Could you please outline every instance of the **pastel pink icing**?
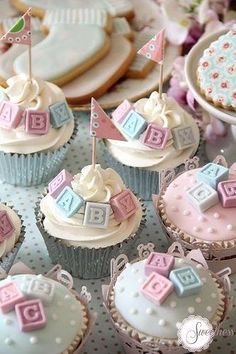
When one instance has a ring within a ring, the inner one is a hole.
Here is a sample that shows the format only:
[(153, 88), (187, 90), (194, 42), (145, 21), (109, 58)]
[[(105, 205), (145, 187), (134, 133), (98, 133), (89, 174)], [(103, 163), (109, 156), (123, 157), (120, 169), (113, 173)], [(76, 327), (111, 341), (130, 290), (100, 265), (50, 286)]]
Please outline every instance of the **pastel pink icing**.
[[(168, 187), (163, 197), (165, 207), (165, 213), (170, 222), (189, 235), (201, 240), (208, 241), (227, 241), (236, 239), (236, 208), (223, 208), (220, 202), (204, 212), (201, 212), (196, 209), (189, 203), (187, 195), (187, 190), (193, 186), (197, 181), (196, 174), (199, 169), (189, 171), (185, 172), (176, 178)], [(229, 179), (235, 179), (236, 175), (231, 173)]]

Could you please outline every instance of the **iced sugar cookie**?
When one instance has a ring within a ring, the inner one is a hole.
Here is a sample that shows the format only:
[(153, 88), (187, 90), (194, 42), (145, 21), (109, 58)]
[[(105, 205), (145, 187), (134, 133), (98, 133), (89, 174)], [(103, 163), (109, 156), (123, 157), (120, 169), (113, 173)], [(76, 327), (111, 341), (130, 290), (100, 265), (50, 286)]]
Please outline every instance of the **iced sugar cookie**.
[(129, 40), (120, 35), (113, 35), (111, 38), (111, 47), (109, 53), (105, 57), (89, 70), (72, 81), (62, 87), (64, 93), (69, 104), (74, 105), (88, 103), (92, 97), (98, 98), (102, 95), (125, 74), (135, 54), (132, 44)]
[[(13, 44), (9, 49), (0, 56), (0, 85), (6, 87), (6, 82), (10, 77), (14, 75), (13, 64), (16, 58), (21, 54), (27, 50), (28, 47), (17, 44)], [(32, 18), (31, 20), (32, 42), (34, 46), (45, 38), (44, 34), (41, 32), (40, 28), (41, 22), (36, 18)], [(12, 19), (7, 19), (2, 22), (0, 26), (0, 32), (5, 33), (16, 23), (17, 18), (10, 18)]]
[(114, 18), (112, 22), (112, 33), (115, 35), (122, 35), (126, 37), (128, 39), (133, 40), (133, 32), (131, 27), (129, 23), (126, 18), (122, 17), (120, 18)]
[(123, 16), (128, 18), (132, 18), (134, 14), (132, 1), (128, 0), (75, 0), (58, 0), (11, 0), (12, 4), (20, 11), (24, 13), (30, 7), (32, 7), (32, 11), (33, 15), (42, 18), (44, 15), (46, 10), (52, 9), (75, 8), (88, 8), (93, 9), (93, 8), (106, 10), (112, 17), (119, 17)]
[[(109, 22), (109, 17), (104, 10), (87, 10), (75, 9), (71, 10), (54, 11), (54, 15), (50, 10), (46, 15), (43, 22), (43, 26), (50, 32), (45, 39), (32, 48), (32, 54), (33, 69), (34, 75), (48, 81), (55, 83), (60, 86), (72, 80), (76, 77), (84, 72), (91, 67), (108, 53), (110, 46), (110, 39), (103, 29), (107, 27), (105, 23)], [(22, 53), (14, 62), (13, 68), (16, 73), (28, 73), (28, 66), (27, 53)]]
[(227, 33), (221, 36), (215, 41), (205, 50), (199, 62), (197, 73), (199, 85), (202, 93), (206, 96), (207, 100), (212, 101), (217, 106), (232, 110), (236, 110), (236, 30), (232, 29)]

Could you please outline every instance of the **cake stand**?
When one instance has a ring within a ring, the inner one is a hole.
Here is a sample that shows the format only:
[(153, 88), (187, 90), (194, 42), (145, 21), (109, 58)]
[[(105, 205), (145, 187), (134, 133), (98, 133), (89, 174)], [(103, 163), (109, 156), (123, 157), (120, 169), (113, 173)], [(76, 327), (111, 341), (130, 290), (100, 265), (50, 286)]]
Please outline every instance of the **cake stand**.
[(236, 159), (236, 112), (230, 111), (215, 107), (211, 102), (207, 101), (205, 97), (201, 93), (197, 81), (196, 73), (198, 65), (199, 60), (202, 55), (204, 50), (207, 49), (212, 42), (218, 39), (219, 36), (227, 32), (227, 30), (221, 30), (201, 39), (191, 50), (188, 55), (186, 59), (185, 69), (185, 73), (186, 79), (188, 86), (194, 97), (201, 107), (208, 113), (218, 119), (219, 119), (227, 124), (227, 129), (228, 133), (226, 137), (219, 138), (215, 144), (206, 143), (206, 154), (209, 160), (213, 160), (217, 155), (223, 155), (226, 159), (229, 164), (235, 163)]

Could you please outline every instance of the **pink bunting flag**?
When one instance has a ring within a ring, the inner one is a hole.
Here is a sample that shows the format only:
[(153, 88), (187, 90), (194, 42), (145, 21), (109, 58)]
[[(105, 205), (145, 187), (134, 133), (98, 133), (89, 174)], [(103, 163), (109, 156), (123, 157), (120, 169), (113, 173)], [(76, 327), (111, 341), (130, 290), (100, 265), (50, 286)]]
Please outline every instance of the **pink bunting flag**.
[(31, 45), (31, 9), (29, 9), (13, 26), (11, 29), (0, 38), (0, 41), (7, 43), (13, 44), (14, 43), (26, 45)]
[(124, 137), (116, 127), (112, 121), (109, 117), (100, 106), (94, 98), (92, 98), (91, 103), (91, 110), (90, 131), (90, 135), (97, 138), (111, 139), (116, 140), (126, 141), (125, 137)]
[(165, 29), (163, 29), (158, 33), (140, 49), (139, 48), (138, 54), (140, 54), (153, 61), (160, 63), (164, 60), (164, 55), (165, 35)]

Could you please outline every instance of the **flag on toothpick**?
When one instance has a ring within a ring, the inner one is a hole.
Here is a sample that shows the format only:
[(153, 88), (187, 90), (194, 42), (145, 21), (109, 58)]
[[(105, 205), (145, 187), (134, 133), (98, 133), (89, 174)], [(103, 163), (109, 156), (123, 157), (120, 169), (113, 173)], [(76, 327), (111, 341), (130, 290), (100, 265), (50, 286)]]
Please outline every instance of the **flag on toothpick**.
[(91, 103), (91, 111), (90, 130), (90, 134), (92, 137), (99, 138), (118, 140), (121, 140), (126, 141), (125, 137), (123, 136), (115, 125), (109, 117), (100, 106), (94, 98), (92, 98)]
[(14, 43), (26, 45), (31, 45), (31, 9), (27, 9), (29, 10), (20, 18), (19, 19), (11, 29), (0, 38), (0, 42), (1, 41), (5, 43), (10, 43), (10, 44)]
[(139, 49), (138, 54), (140, 54), (151, 60), (156, 62), (159, 63), (163, 62), (164, 58), (164, 54), (165, 36), (165, 29), (163, 29), (158, 33), (149, 41), (141, 48)]

